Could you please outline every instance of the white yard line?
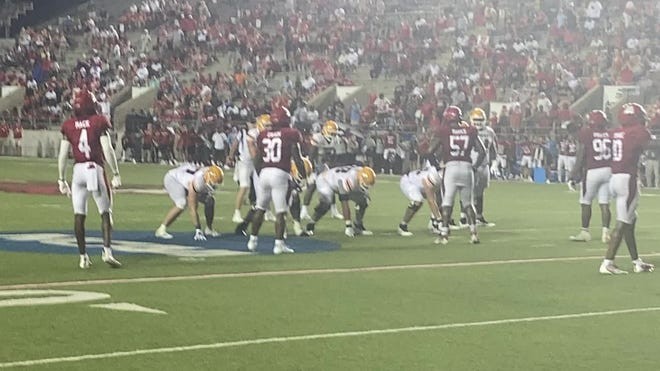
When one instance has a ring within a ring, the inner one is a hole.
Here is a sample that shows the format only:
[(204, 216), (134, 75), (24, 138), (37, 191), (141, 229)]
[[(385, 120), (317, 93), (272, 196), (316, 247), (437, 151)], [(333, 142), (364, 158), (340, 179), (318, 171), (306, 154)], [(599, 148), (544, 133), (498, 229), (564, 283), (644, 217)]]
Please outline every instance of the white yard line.
[[(231, 278), (240, 278), (274, 276), (289, 276), (346, 273), (373, 272), (401, 270), (432, 269), (463, 267), (487, 266), (560, 262), (580, 261), (602, 259), (602, 255), (597, 256), (587, 256), (519, 259), (461, 262), (402, 265), (369, 266), (365, 267), (316, 269), (287, 270), (275, 271), (247, 272), (202, 274), (198, 275), (169, 276), (87, 280), (83, 281), (69, 281), (0, 285), (0, 290), (45, 288), (79, 286), (104, 285), (131, 283), (142, 283), (165, 282), (199, 280)], [(660, 253), (653, 252), (642, 256), (647, 257), (660, 256)]]
[(453, 323), (437, 325), (416, 326), (384, 329), (364, 330), (292, 336), (261, 338), (193, 345), (143, 349), (71, 356), (48, 358), (0, 363), (0, 368), (23, 367), (61, 363), (135, 356), (153, 354), (161, 354), (236, 347), (265, 344), (315, 340), (392, 334), (462, 328), (501, 325), (544, 321), (573, 319), (660, 311), (660, 307), (647, 307), (628, 309), (594, 312), (528, 317), (494, 320), (473, 322)]

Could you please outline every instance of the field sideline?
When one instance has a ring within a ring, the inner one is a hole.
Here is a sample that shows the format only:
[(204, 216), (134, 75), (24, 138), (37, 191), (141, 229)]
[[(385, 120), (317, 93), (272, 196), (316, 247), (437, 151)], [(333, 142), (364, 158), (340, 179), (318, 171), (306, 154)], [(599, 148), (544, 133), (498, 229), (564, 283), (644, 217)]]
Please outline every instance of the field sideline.
[[(403, 239), (394, 232), (407, 203), (399, 189), (397, 176), (378, 176), (364, 223), (376, 233), (374, 237), (345, 238), (341, 221), (325, 219), (318, 224), (316, 239), (340, 244), (339, 250), (314, 250), (314, 241), (292, 241), (311, 246), (308, 253), (280, 256), (257, 254), (188, 258), (128, 250), (116, 253), (125, 267), (116, 271), (104, 266), (96, 249), (91, 256), (94, 264), (89, 271), (78, 270), (75, 249), (49, 250), (48, 244), (32, 249), (30, 238), (13, 248), (5, 237), (23, 233), (72, 233), (71, 201), (63, 196), (0, 192), (0, 333), (5, 340), (0, 348), (0, 368), (47, 370), (127, 369), (144, 370), (480, 370), (631, 369), (656, 367), (660, 303), (657, 273), (616, 277), (601, 276), (596, 272), (605, 248), (599, 241), (601, 215), (594, 207), (591, 231), (595, 241), (571, 244), (567, 237), (580, 229), (577, 196), (562, 185), (492, 182), (486, 198), (487, 217), (498, 226), (480, 230), (481, 245), (469, 245), (467, 231), (454, 231), (447, 246), (434, 245), (426, 227), (428, 209), (425, 205), (410, 225), (415, 236)], [(151, 235), (171, 204), (165, 194), (117, 193), (115, 198), (115, 235)], [(657, 222), (660, 218), (660, 192), (644, 189), (639, 208), (638, 241), (640, 254), (652, 263), (660, 264)], [(0, 182), (47, 183), (56, 188), (57, 169), (55, 160), (0, 158)], [(125, 189), (160, 190), (167, 166), (120, 164)], [(171, 228), (185, 249), (214, 252), (217, 248), (241, 249), (241, 239), (223, 237), (204, 246), (195, 246), (189, 216), (183, 215)], [(229, 172), (217, 196), (215, 225), (224, 234), (230, 235), (234, 185)], [(102, 308), (109, 304), (128, 304), (167, 313), (163, 314)], [(51, 297), (62, 304), (11, 306), (25, 297), (40, 301)], [(100, 229), (95, 207), (91, 203), (87, 229), (89, 233)], [(622, 246), (617, 262), (621, 268), (631, 270), (626, 248)], [(68, 300), (87, 291), (108, 299)], [(266, 223), (262, 233), (272, 235), (272, 224)]]

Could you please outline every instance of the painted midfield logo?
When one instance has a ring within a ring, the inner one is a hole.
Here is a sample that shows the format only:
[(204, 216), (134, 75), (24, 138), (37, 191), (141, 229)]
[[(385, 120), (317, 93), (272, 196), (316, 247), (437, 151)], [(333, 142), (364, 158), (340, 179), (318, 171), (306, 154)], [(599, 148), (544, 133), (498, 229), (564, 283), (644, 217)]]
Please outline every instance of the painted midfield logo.
[[(241, 236), (229, 235), (205, 241), (194, 241), (191, 233), (180, 232), (176, 234), (174, 239), (166, 241), (157, 239), (153, 236), (153, 232), (120, 232), (114, 231), (112, 245), (114, 250), (126, 254), (154, 254), (185, 258), (199, 258), (250, 255), (246, 247), (247, 239)], [(10, 251), (73, 254), (77, 254), (77, 248), (74, 236), (68, 232), (32, 232), (28, 233), (16, 233), (0, 234), (0, 250)], [(290, 244), (295, 248), (296, 252), (310, 252), (325, 251), (337, 249), (339, 245), (332, 242), (301, 238), (292, 238)], [(101, 249), (102, 245), (102, 240), (99, 233), (88, 233), (87, 242), (89, 250)], [(258, 251), (265, 254), (272, 253), (273, 239), (265, 236), (260, 239)]]

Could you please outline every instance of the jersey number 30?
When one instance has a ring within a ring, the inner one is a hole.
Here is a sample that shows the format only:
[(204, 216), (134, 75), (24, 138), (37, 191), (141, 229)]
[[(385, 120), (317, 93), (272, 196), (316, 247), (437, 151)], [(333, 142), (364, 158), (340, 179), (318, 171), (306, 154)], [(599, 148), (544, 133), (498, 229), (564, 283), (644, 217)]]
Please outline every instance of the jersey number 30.
[(263, 138), (262, 143), (264, 148), (264, 152), (263, 161), (266, 163), (279, 163), (281, 160), (282, 154), (281, 152), (282, 142), (281, 138), (274, 137), (276, 138)]

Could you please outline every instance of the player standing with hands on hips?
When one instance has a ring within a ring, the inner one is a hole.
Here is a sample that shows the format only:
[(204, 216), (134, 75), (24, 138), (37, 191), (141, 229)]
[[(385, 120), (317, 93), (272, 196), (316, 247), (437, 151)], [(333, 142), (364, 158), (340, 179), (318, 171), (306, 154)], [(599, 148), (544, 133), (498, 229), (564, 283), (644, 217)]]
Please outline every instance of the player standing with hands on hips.
[[(73, 108), (74, 116), (63, 123), (61, 129), (63, 136), (60, 145), (58, 160), (58, 169), (59, 173), (58, 186), (61, 193), (68, 195), (72, 198), (74, 214), (74, 230), (80, 256), (79, 268), (88, 269), (92, 263), (86, 251), (85, 232), (85, 222), (87, 211), (87, 201), (90, 193), (94, 199), (101, 217), (102, 223), (103, 247), (102, 260), (114, 268), (121, 267), (121, 263), (114, 258), (111, 246), (111, 239), (112, 221), (111, 210), (112, 202), (110, 189), (105, 176), (104, 165), (106, 161), (112, 172), (113, 176), (111, 182), (113, 189), (122, 186), (116, 156), (109, 137), (110, 123), (105, 116), (97, 114), (96, 102), (92, 94), (86, 90), (82, 90), (74, 94)], [(67, 160), (70, 148), (73, 153), (74, 165), (71, 185), (70, 189), (65, 177)]]

